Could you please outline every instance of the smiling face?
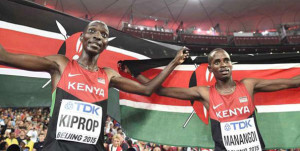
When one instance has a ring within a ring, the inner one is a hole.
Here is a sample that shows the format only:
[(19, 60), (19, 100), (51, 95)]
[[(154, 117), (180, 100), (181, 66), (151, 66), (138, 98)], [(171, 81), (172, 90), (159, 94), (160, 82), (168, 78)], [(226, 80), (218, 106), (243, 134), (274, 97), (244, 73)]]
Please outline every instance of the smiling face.
[(225, 81), (231, 79), (232, 71), (232, 64), (230, 58), (230, 57), (226, 51), (222, 49), (221, 49), (212, 50), (214, 51), (209, 54), (209, 71), (212, 72), (217, 80)]
[(81, 36), (81, 40), (83, 48), (83, 50), (87, 52), (89, 54), (95, 54), (93, 55), (99, 54), (107, 47), (108, 43), (109, 32), (108, 28), (106, 24), (100, 21), (93, 21), (88, 24), (88, 25)]

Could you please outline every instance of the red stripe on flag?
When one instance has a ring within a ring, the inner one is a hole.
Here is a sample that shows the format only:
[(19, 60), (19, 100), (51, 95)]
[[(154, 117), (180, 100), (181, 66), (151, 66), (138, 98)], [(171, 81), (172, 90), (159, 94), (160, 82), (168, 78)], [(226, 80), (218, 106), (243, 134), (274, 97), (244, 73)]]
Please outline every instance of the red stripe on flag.
[(0, 36), (0, 39), (1, 43), (6, 50), (15, 53), (22, 53), (35, 55), (42, 56), (46, 56), (56, 54), (64, 41), (56, 39), (49, 38), (35, 35), (24, 33), (11, 30), (3, 29), (0, 28), (0, 35), (6, 35), (4, 36)]

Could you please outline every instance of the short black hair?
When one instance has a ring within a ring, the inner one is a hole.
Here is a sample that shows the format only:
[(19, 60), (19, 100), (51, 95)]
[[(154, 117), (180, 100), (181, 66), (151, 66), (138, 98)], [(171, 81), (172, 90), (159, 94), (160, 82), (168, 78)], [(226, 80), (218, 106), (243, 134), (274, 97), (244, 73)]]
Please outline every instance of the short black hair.
[(223, 51), (227, 53), (226, 50), (225, 50), (221, 48), (216, 48), (212, 50), (208, 55), (208, 63), (210, 66), (212, 59), (212, 58), (215, 53), (215, 52), (219, 51)]
[(91, 23), (97, 22), (102, 24), (105, 25), (108, 30), (109, 30), (109, 29), (106, 23), (102, 21), (98, 20), (94, 20), (94, 21), (89, 22), (86, 26), (83, 31), (83, 33), (86, 32), (87, 29)]

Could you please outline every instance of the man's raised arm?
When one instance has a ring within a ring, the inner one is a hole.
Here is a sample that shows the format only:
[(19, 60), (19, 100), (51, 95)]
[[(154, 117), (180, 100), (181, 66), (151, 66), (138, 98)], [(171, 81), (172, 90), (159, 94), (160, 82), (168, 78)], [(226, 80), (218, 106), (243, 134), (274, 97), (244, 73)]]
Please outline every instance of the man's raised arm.
[(277, 91), (285, 89), (294, 88), (296, 88), (300, 86), (300, 75), (287, 79), (253, 79), (255, 78), (244, 79), (243, 82), (247, 85), (249, 85), (253, 87), (254, 93), (257, 92), (270, 92)]
[(186, 50), (188, 49), (184, 47), (178, 52), (176, 56), (165, 68), (161, 73), (147, 83), (141, 84), (137, 82), (123, 77), (116, 73), (114, 73), (110, 72), (111, 82), (110, 81), (110, 86), (114, 87), (126, 92), (139, 94), (142, 95), (150, 96), (153, 92), (157, 90), (166, 78), (173, 70), (176, 66), (184, 62), (184, 61), (188, 56), (188, 51), (187, 53), (183, 53), (184, 50)]
[(26, 70), (35, 71), (44, 71), (50, 73), (50, 74), (60, 71), (61, 67), (59, 62), (64, 62), (65, 65), (68, 60), (65, 56), (55, 55), (57, 56), (42, 57), (29, 55), (23, 54), (15, 54), (8, 52), (0, 45), (0, 64), (7, 66), (15, 67), (18, 68)]

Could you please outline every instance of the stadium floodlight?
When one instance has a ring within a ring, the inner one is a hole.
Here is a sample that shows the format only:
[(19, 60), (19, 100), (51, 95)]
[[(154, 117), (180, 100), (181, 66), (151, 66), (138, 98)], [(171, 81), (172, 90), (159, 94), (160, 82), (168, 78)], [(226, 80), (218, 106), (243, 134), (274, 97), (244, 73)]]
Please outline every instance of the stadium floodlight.
[(267, 29), (266, 31), (262, 32), (262, 35), (267, 35), (269, 33)]

